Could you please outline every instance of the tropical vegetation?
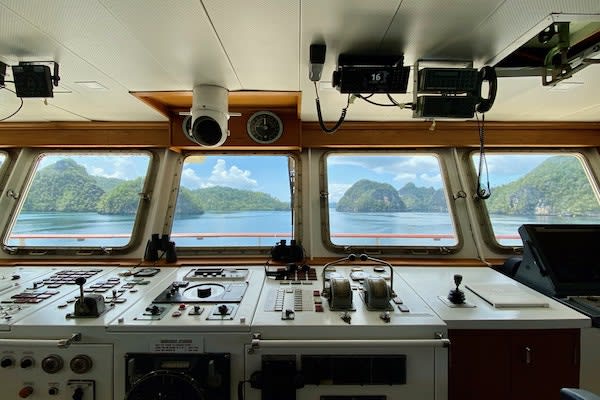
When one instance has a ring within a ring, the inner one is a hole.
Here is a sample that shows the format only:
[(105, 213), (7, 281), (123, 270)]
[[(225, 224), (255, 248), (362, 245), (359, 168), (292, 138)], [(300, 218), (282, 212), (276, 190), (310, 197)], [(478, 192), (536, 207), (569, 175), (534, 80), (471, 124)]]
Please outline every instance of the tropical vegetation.
[[(22, 210), (33, 212), (96, 212), (101, 214), (122, 215), (133, 214), (137, 211), (143, 187), (143, 178), (127, 180), (89, 175), (84, 166), (71, 159), (61, 159), (55, 163), (40, 169), (35, 176)], [(216, 186), (192, 190), (182, 187), (179, 193), (176, 210), (176, 214), (185, 215), (201, 215), (206, 211), (217, 212), (258, 210), (256, 211), (289, 210), (290, 205), (275, 198), (266, 193)]]

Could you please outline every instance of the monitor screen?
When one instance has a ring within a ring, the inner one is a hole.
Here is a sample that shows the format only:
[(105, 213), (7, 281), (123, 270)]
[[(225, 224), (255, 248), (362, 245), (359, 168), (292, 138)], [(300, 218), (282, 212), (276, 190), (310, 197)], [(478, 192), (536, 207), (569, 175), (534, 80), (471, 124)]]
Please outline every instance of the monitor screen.
[(586, 288), (595, 287), (600, 288), (600, 258), (598, 248), (600, 241), (600, 225), (541, 225), (525, 224), (518, 229), (524, 244), (524, 255), (523, 260), (534, 259), (543, 273), (547, 273), (552, 279), (555, 285), (566, 285), (571, 288)]

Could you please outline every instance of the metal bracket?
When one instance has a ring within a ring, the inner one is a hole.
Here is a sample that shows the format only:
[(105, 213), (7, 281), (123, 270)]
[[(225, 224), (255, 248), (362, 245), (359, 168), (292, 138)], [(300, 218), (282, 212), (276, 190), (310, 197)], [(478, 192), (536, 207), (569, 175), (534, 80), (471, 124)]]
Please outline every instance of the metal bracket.
[(12, 198), (16, 200), (19, 199), (20, 195), (19, 193), (14, 191), (13, 189), (9, 189), (6, 194), (6, 196)]
[(68, 339), (63, 339), (58, 341), (57, 346), (60, 348), (67, 348), (74, 342), (80, 342), (82, 337), (81, 333), (75, 333)]
[(260, 345), (261, 338), (261, 334), (262, 333), (258, 332), (252, 334), (251, 346), (248, 350), (248, 354), (253, 354), (259, 349)]

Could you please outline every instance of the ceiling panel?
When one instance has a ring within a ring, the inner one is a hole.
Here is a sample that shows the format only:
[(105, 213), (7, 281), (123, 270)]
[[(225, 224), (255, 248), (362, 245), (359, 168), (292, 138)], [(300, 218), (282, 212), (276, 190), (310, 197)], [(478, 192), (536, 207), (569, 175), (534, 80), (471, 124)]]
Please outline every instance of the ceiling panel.
[[(240, 89), (249, 90), (273, 90), (298, 91), (299, 51), (300, 5), (298, 0), (231, 0), (227, 1), (217, 0), (205, 0), (204, 3), (227, 54), (235, 68), (235, 72), (241, 83)], [(245, 10), (241, 14), (238, 10)]]
[[(119, 0), (100, 0), (120, 26), (126, 29), (131, 42), (124, 45), (137, 47), (139, 52), (150, 59), (137, 59), (134, 54), (126, 55), (128, 73), (132, 75), (143, 74), (140, 78), (141, 82), (128, 86), (129, 90), (143, 91), (150, 90), (191, 90), (195, 84), (215, 84), (224, 86), (231, 90), (238, 90), (242, 88), (228, 57), (200, 1), (196, 0), (179, 0), (175, 1), (153, 0), (124, 1)], [(162, 72), (153, 71), (145, 62), (161, 67)], [(128, 51), (118, 51), (123, 57)], [(135, 78), (131, 75), (130, 81)]]
[[(340, 53), (405, 53), (405, 64), (412, 65), (417, 58), (473, 58), (477, 66), (498, 57), (527, 40), (548, 22), (551, 13), (597, 14), (600, 21), (600, 0), (327, 0), (127, 0), (0, 0), (0, 60), (12, 65), (20, 61), (55, 60), (60, 63), (60, 86), (46, 106), (40, 99), (26, 99), (23, 110), (9, 121), (86, 120), (149, 121), (164, 120), (163, 116), (131, 95), (129, 91), (188, 91), (197, 83), (221, 84), (232, 91), (302, 91), (301, 118), (307, 121), (317, 120), (313, 83), (308, 78), (310, 43), (326, 43), (327, 53), (319, 94), (325, 120), (337, 121), (348, 97), (331, 88), (331, 78)], [(567, 91), (543, 88), (540, 78), (501, 78), (496, 103), (486, 118), (496, 120), (598, 120), (600, 66), (589, 66), (571, 80), (585, 82)], [(412, 112), (392, 107), (378, 107), (357, 99), (348, 109), (347, 120), (392, 121), (412, 120)], [(14, 94), (1, 90), (0, 119), (20, 104)], [(76, 82), (96, 81), (106, 89), (98, 91), (87, 89)], [(412, 75), (407, 94), (393, 95), (398, 102), (411, 102)], [(384, 96), (375, 96), (373, 100), (388, 102)]]
[[(475, 34), (476, 28), (489, 18), (505, 0), (480, 0), (476, 1), (468, 0), (439, 1), (404, 0), (385, 37), (383, 48), (388, 49), (393, 49), (396, 43), (403, 43), (405, 58), (405, 63), (413, 65), (417, 59), (428, 58), (458, 58), (473, 59), (474, 50), (473, 46), (477, 41)], [(461, 43), (457, 46), (452, 46), (453, 43)], [(447, 50), (452, 47), (452, 51)]]

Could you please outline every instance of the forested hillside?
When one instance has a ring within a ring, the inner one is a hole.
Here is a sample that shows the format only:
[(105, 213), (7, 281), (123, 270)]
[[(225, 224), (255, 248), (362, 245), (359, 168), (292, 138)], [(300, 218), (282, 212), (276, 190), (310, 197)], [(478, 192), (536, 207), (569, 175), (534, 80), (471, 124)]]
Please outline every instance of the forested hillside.
[(492, 213), (514, 215), (600, 215), (600, 208), (590, 186), (586, 176), (582, 173), (581, 166), (576, 158), (556, 156), (548, 159), (520, 179), (498, 187), (492, 188), (492, 195), (486, 202), (488, 212)]
[(406, 205), (406, 211), (421, 212), (447, 212), (447, 207), (446, 198), (442, 189), (435, 189), (432, 187), (417, 187), (414, 183), (410, 182), (397, 191), (400, 197)]
[(336, 211), (349, 212), (401, 212), (405, 211), (420, 212), (440, 212), (447, 211), (447, 207), (444, 192), (440, 189), (421, 187), (417, 187), (412, 183), (408, 183), (397, 191), (392, 185), (368, 180), (360, 180), (353, 185), (347, 190), (339, 201), (336, 206)]
[[(485, 202), (490, 214), (522, 215), (557, 215), (580, 216), (600, 215), (600, 207), (590, 187), (587, 177), (582, 171), (579, 161), (573, 157), (556, 156), (549, 158), (521, 178), (507, 184), (492, 188), (492, 196)], [(354, 212), (396, 212), (400, 211), (413, 212), (447, 212), (447, 205), (443, 190), (423, 187), (418, 187), (413, 183), (408, 183), (394, 194), (395, 190), (391, 185), (365, 180), (360, 180), (350, 187), (337, 204), (337, 211)]]
[[(23, 211), (38, 212), (97, 212), (103, 214), (133, 214), (137, 211), (143, 184), (142, 179), (126, 180), (93, 176), (87, 173), (85, 167), (70, 159), (63, 159), (38, 171), (23, 207)], [(193, 190), (181, 188), (176, 213), (187, 215), (200, 215), (207, 211), (223, 212), (228, 211), (271, 210), (288, 210), (290, 205), (264, 193), (218, 186)]]
[(23, 207), (23, 211), (35, 211), (90, 212), (96, 211), (96, 206), (99, 200), (105, 192), (96, 183), (93, 177), (88, 174), (84, 167), (69, 159), (63, 159), (40, 170), (36, 175)]
[(342, 212), (398, 212), (406, 210), (406, 206), (400, 197), (396, 189), (390, 184), (371, 181), (370, 180), (362, 179), (353, 184), (344, 194), (337, 203), (336, 210)]

